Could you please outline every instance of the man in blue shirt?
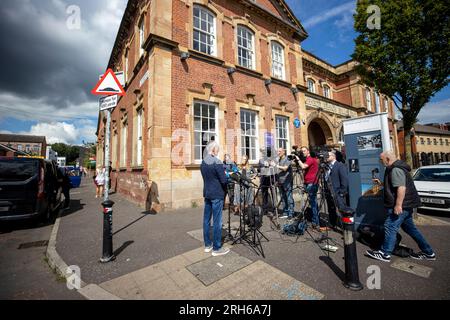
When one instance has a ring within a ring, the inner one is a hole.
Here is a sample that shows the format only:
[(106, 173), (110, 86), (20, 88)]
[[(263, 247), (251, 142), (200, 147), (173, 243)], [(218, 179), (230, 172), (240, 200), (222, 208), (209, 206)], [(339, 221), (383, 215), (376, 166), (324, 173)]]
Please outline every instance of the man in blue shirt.
[[(222, 229), (222, 213), (226, 188), (228, 182), (227, 179), (222, 161), (217, 157), (220, 149), (217, 141), (213, 141), (206, 146), (206, 155), (203, 160), (200, 168), (204, 183), (204, 187), (203, 194), (205, 201), (203, 224), (203, 233), (205, 245), (204, 252), (212, 252), (213, 257), (227, 254), (230, 250), (227, 248), (223, 248), (221, 243)], [(210, 226), (211, 218), (213, 218), (213, 242), (210, 238)]]

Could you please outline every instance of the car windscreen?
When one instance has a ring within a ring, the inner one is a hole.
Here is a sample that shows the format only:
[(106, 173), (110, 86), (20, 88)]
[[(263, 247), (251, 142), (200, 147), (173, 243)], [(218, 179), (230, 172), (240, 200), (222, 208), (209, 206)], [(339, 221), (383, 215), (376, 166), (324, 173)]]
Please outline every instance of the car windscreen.
[(8, 159), (0, 159), (0, 181), (22, 181), (27, 180), (34, 176), (38, 174), (38, 163), (36, 160)]
[(450, 168), (422, 168), (424, 169), (419, 169), (414, 176), (414, 180), (417, 181), (422, 181), (443, 182), (450, 182)]

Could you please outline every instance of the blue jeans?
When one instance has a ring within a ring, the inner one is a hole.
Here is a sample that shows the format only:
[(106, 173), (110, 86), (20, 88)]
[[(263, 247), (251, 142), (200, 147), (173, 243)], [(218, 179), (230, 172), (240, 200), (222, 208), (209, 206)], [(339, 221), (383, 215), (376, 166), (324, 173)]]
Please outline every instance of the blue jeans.
[[(218, 250), (221, 248), (222, 226), (222, 211), (224, 202), (223, 199), (205, 199), (205, 204), (203, 222), (203, 232), (205, 247), (213, 246), (213, 250)], [(213, 218), (213, 242), (211, 242), (210, 235), (210, 226), (211, 218)]]
[(409, 235), (411, 236), (418, 245), (422, 252), (432, 255), (433, 250), (431, 247), (416, 227), (414, 223), (412, 215), (413, 211), (412, 209), (403, 209), (403, 211), (400, 215), (396, 215), (393, 211), (393, 209), (388, 209), (388, 215), (385, 221), (384, 227), (385, 229), (385, 235), (384, 242), (381, 249), (386, 255), (391, 255), (395, 247), (398, 232), (400, 227)]
[(317, 201), (318, 184), (307, 184), (306, 186), (306, 190), (308, 194), (308, 197), (312, 213), (312, 224), (318, 226), (320, 225), (319, 212)]
[(286, 186), (282, 185), (279, 187), (281, 195), (281, 199), (283, 203), (283, 213), (284, 215), (289, 217), (289, 218), (293, 217), (294, 213), (294, 202), (292, 190), (292, 185), (288, 185)]

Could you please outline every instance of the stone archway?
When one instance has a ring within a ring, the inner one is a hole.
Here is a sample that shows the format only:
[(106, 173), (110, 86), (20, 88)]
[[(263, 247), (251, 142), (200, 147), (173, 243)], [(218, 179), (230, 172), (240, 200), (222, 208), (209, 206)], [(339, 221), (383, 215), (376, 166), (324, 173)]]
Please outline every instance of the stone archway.
[(335, 143), (335, 139), (332, 128), (332, 125), (328, 124), (326, 120), (322, 118), (315, 118), (309, 121), (308, 128), (308, 139), (310, 147), (320, 147), (328, 145), (332, 145)]

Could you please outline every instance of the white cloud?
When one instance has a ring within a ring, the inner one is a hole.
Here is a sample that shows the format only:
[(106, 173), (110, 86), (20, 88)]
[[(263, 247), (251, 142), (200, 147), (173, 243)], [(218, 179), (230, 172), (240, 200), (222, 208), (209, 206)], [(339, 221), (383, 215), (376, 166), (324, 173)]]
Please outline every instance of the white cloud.
[[(304, 27), (308, 28), (312, 27), (322, 22), (323, 22), (340, 15), (345, 14), (344, 19), (349, 13), (353, 13), (355, 9), (355, 3), (354, 1), (350, 1), (338, 6), (333, 8), (325, 12), (314, 16), (308, 19), (304, 22)], [(342, 22), (348, 23), (348, 21), (344, 21)]]
[(32, 135), (41, 135), (46, 137), (47, 143), (51, 144), (55, 143), (60, 142), (68, 144), (76, 143), (78, 136), (77, 130), (73, 124), (70, 124), (63, 122), (58, 123), (39, 123), (31, 127), (29, 134)]
[[(45, 136), (48, 144), (58, 143), (73, 144), (80, 144), (82, 140), (89, 142), (95, 142), (96, 138), (95, 134), (96, 128), (96, 123), (92, 120), (82, 120), (82, 121), (73, 123), (61, 122), (50, 122), (48, 123), (42, 122), (32, 126), (29, 131), (24, 131), (16, 132), (17, 134)], [(11, 134), (11, 131), (4, 130), (0, 130), (0, 133)]]

